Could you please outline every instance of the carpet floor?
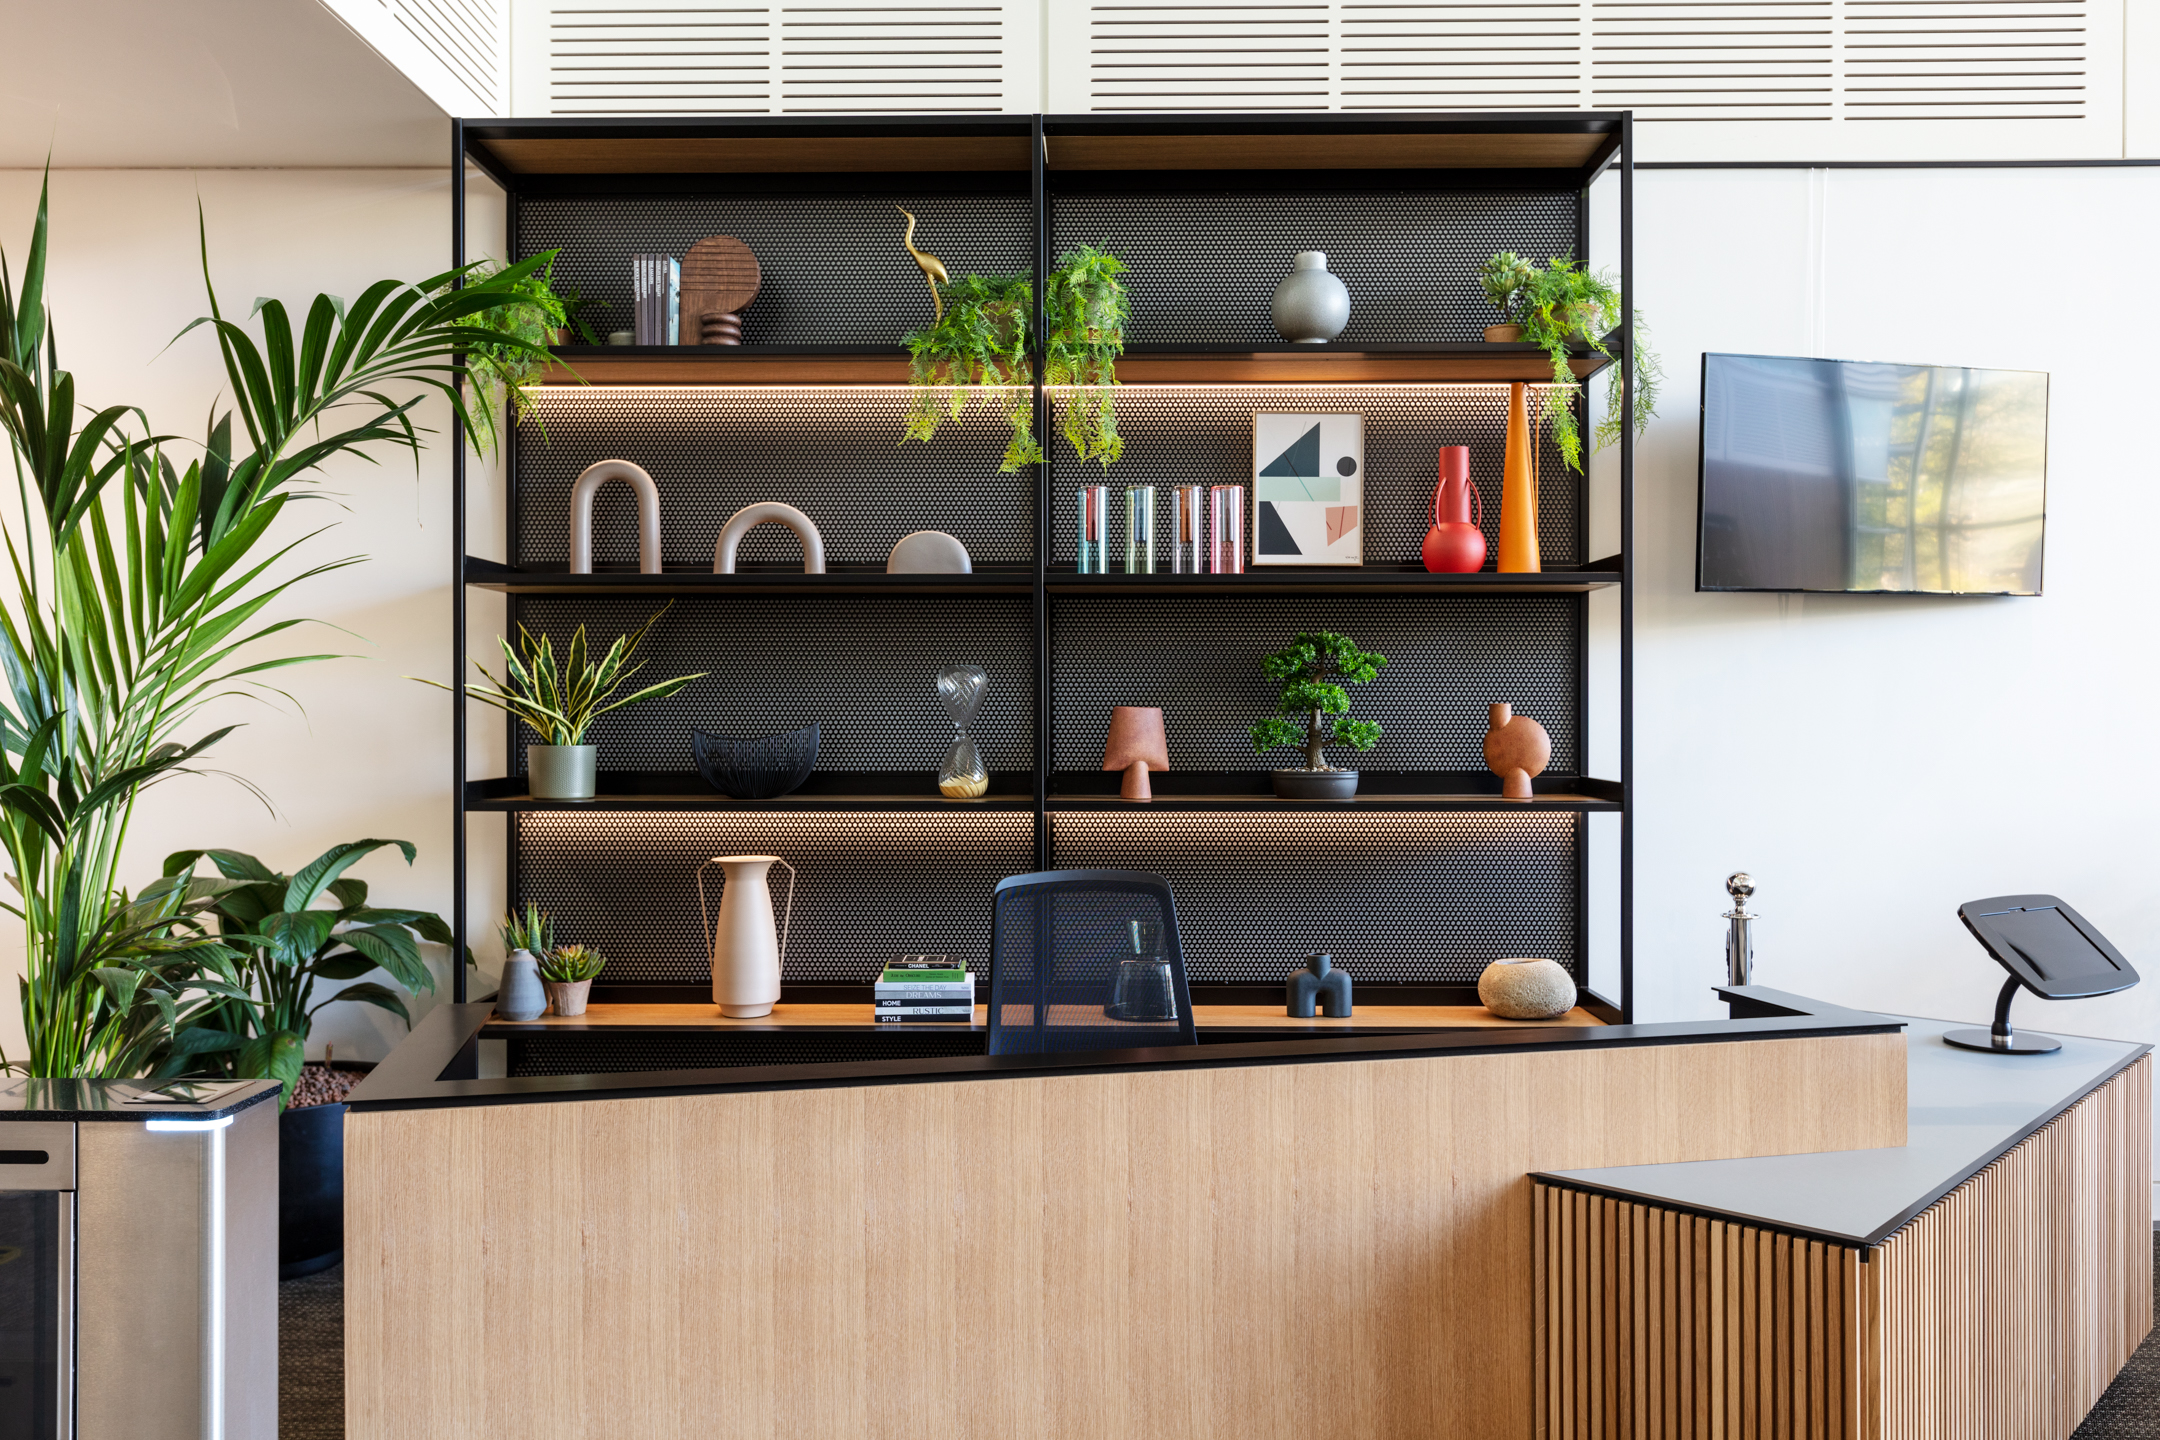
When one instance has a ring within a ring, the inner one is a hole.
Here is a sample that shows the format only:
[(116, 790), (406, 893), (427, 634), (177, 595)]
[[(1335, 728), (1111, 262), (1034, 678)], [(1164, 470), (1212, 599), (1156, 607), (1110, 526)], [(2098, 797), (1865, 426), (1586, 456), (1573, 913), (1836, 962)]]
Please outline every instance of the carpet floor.
[[(344, 1440), (342, 1266), (280, 1285), (280, 1356), (279, 1387), (281, 1440)], [(2072, 1440), (2160, 1440), (2160, 1328), (2144, 1342), (2075, 1433)], [(2155, 1234), (2156, 1303), (2160, 1303), (2160, 1231)]]

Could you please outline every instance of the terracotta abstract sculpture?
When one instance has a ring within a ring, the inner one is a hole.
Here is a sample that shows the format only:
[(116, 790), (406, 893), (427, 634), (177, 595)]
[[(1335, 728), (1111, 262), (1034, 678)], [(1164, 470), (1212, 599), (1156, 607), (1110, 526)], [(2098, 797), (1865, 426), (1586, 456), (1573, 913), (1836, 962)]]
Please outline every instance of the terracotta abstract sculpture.
[(757, 524), (769, 522), (783, 523), (794, 530), (802, 542), (805, 574), (825, 574), (826, 566), (821, 534), (813, 521), (799, 509), (781, 502), (760, 502), (742, 508), (733, 514), (723, 527), (716, 541), (713, 574), (735, 574), (738, 545), (744, 535)]
[(1104, 754), (1103, 770), (1125, 772), (1120, 795), (1129, 800), (1146, 801), (1153, 799), (1149, 771), (1169, 769), (1163, 714), (1160, 708), (1119, 706), (1113, 708)]
[(592, 574), (592, 509), (599, 487), (610, 480), (621, 480), (631, 485), (638, 499), (640, 572), (653, 575), (663, 571), (659, 492), (653, 479), (645, 469), (624, 460), (608, 459), (585, 468), (574, 484), (570, 502), (570, 573)]
[(1551, 742), (1544, 728), (1531, 717), (1513, 715), (1511, 704), (1497, 703), (1490, 706), (1489, 728), (1483, 747), (1487, 766), (1503, 780), (1503, 797), (1525, 801), (1533, 797), (1531, 781), (1545, 769), (1551, 758)]

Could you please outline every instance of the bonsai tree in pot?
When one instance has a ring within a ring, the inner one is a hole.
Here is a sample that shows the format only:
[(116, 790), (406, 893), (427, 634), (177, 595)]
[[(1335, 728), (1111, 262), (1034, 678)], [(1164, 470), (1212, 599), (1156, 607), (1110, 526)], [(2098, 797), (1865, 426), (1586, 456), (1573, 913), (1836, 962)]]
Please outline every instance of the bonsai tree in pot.
[[(335, 1264), (342, 1255), (342, 1101), (354, 1077), (329, 1062), (303, 1062), (314, 1017), (326, 1006), (344, 1001), (376, 1006), (411, 1024), (404, 996), (435, 989), (417, 942), (453, 943), (449, 926), (432, 912), (373, 906), (366, 883), (345, 873), (358, 859), (386, 847), (396, 846), (410, 866), (416, 848), (403, 840), (366, 839), (335, 846), (291, 875), (276, 872), (252, 855), (225, 849), (181, 851), (165, 861), (167, 879), (192, 879), (195, 866), (207, 857), (223, 878), (214, 906), (220, 962), (217, 977), (204, 983), (216, 1002), (178, 1030), (162, 1072), (280, 1080), (280, 1276), (291, 1279)], [(316, 999), (317, 981), (361, 982)], [(381, 970), (395, 986), (362, 979)]]
[(1262, 658), (1263, 673), (1279, 685), (1278, 713), (1252, 725), (1249, 732), (1256, 754), (1287, 746), (1305, 750), (1305, 767), (1273, 772), (1275, 793), (1285, 798), (1346, 799), (1357, 793), (1358, 772), (1328, 766), (1324, 752), (1329, 745), (1342, 744), (1362, 752), (1372, 749), (1382, 731), (1377, 722), (1343, 719), (1351, 707), (1345, 685), (1370, 682), (1387, 662), (1383, 655), (1362, 651), (1346, 636), (1324, 631), (1297, 634), (1287, 648)]
[[(1577, 382), (1570, 364), (1570, 346), (1582, 345), (1611, 359), (1605, 341), (1621, 317), (1621, 292), (1608, 274), (1583, 270), (1569, 256), (1554, 257), (1542, 268), (1507, 251), (1490, 256), (1480, 274), (1481, 285), (1507, 324), (1488, 327), (1485, 338), (1492, 341), (1528, 341), (1547, 353), (1555, 386), (1573, 389)], [(1659, 385), (1663, 378), (1661, 363), (1648, 344), (1648, 324), (1638, 309), (1634, 316), (1633, 400), (1618, 392), (1623, 383), (1619, 367), (1612, 367), (1604, 416), (1594, 431), (1592, 452), (1618, 441), (1623, 424), (1631, 422), (1639, 436), (1655, 413)], [(1553, 395), (1542, 405), (1567, 465), (1582, 470), (1582, 442), (1573, 406)]]
[[(709, 672), (676, 677), (619, 697), (614, 693), (643, 667), (633, 661), (638, 647), (671, 604), (654, 613), (637, 631), (617, 637), (605, 654), (593, 660), (583, 624), (576, 631), (559, 664), (549, 636), (535, 636), (521, 626), (518, 646), (499, 636), (505, 671), (500, 679), (477, 661), (473, 662), (489, 686), (467, 688), (469, 698), (506, 712), (542, 737), (541, 743), (527, 746), (528, 775), (533, 797), (578, 800), (594, 798), (597, 779), (597, 746), (585, 742), (587, 731), (600, 716), (636, 703), (673, 696)], [(452, 687), (420, 677), (407, 677), (446, 690)]]

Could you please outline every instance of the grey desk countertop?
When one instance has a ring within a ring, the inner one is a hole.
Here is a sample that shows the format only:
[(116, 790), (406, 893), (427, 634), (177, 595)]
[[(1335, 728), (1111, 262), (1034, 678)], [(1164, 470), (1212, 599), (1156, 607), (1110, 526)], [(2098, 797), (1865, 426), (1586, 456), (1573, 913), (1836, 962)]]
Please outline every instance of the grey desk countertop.
[(1907, 1018), (1909, 1139), (1899, 1148), (1551, 1172), (1541, 1177), (1581, 1188), (1794, 1231), (1853, 1246), (1874, 1245), (2148, 1051), (2142, 1044), (2063, 1036), (2061, 1051), (2042, 1056), (2000, 1056), (1952, 1048), (1940, 1039), (1944, 1031), (1969, 1023)]

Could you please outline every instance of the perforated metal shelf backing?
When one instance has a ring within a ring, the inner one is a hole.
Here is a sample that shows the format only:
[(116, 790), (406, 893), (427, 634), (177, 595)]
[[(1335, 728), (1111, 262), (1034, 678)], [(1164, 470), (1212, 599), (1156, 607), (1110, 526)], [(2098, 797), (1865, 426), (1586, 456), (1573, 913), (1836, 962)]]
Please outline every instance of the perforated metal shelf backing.
[(1293, 751), (1255, 757), (1247, 727), (1275, 710), (1278, 692), (1260, 672), (1259, 658), (1285, 646), (1298, 631), (1332, 629), (1389, 658), (1374, 681), (1350, 688), (1353, 717), (1378, 721), (1384, 732), (1371, 752), (1335, 751), (1336, 763), (1396, 771), (1481, 770), (1489, 704), (1505, 700), (1544, 725), (1553, 740), (1552, 774), (1578, 773), (1576, 644), (1581, 608), (1578, 596), (1334, 596), (1323, 599), (1262, 597), (1053, 597), (1050, 610), (1055, 769), (1099, 769), (1109, 709), (1118, 704), (1154, 705), (1164, 709), (1171, 770), (1248, 771), (1303, 763)]
[(1277, 983), (1311, 951), (1325, 951), (1358, 981), (1471, 985), (1494, 958), (1548, 957), (1576, 968), (1576, 820), (1557, 814), (1281, 814), (1230, 817), (1193, 813), (1144, 813), (1137, 810), (1051, 816), (1054, 866), (1128, 868), (1164, 875), (1174, 886), (1181, 943), (1190, 984)]
[(979, 1055), (986, 1052), (985, 1035), (963, 1026), (945, 1030), (927, 1026), (896, 1035), (884, 1031), (865, 1035), (721, 1035), (623, 1034), (598, 1037), (532, 1037), (511, 1042), (510, 1076), (544, 1076), (779, 1065), (796, 1065)]
[(1490, 254), (1509, 250), (1541, 262), (1575, 249), (1576, 201), (1574, 194), (1458, 194), (1401, 192), (1353, 194), (1171, 194), (1055, 195), (1050, 208), (1052, 255), (1083, 242), (1107, 247), (1125, 262), (1133, 309), (1127, 344), (1228, 345), (1281, 342), (1269, 316), (1273, 293), (1299, 251), (1320, 250), (1350, 293), (1352, 314), (1336, 344), (1476, 341), (1499, 317), (1480, 287), (1478, 273)]
[[(515, 253), (520, 258), (559, 248), (554, 283), (609, 303), (590, 321), (596, 333), (633, 328), (630, 256), (647, 252), (681, 257), (698, 239), (727, 234), (743, 241), (760, 262), (760, 292), (742, 316), (744, 344), (837, 345), (892, 344), (933, 320), (933, 300), (922, 272), (902, 244), (908, 223), (891, 198), (861, 195), (752, 196), (528, 199), (519, 204)], [(1027, 196), (927, 195), (898, 199), (919, 219), (914, 244), (940, 259), (952, 276), (1024, 273), (1033, 265), (1033, 204)]]
[[(740, 813), (659, 814), (538, 812), (516, 815), (518, 887), (513, 904), (534, 903), (551, 912), (561, 938), (596, 945), (608, 956), (608, 982), (709, 983), (709, 959), (701, 938), (695, 873), (712, 856), (767, 853), (789, 860), (799, 873), (782, 976), (794, 984), (868, 984), (886, 961), (908, 953), (946, 953), (962, 959), (981, 977), (987, 975), (992, 891), (998, 879), (1034, 869), (1033, 817), (1025, 813), (918, 814)], [(771, 883), (776, 912), (785, 900), (786, 872), (774, 868)], [(721, 871), (706, 874), (707, 901), (718, 906)]]
[[(960, 605), (941, 597), (815, 598), (791, 595), (678, 599), (640, 648), (640, 686), (681, 674), (707, 674), (672, 698), (642, 702), (602, 717), (590, 733), (606, 770), (692, 772), (691, 728), (744, 739), (820, 723), (819, 770), (920, 772), (928, 794), (954, 731), (936, 692), (935, 675), (949, 662), (976, 663), (990, 674), (989, 690), (969, 730), (990, 770), (1032, 770), (1035, 644), (1032, 602), (1027, 596), (977, 596)], [(547, 635), (559, 657), (581, 623), (596, 648), (643, 623), (662, 602), (641, 597), (519, 596), (515, 619), (537, 635)], [(524, 746), (539, 740), (521, 729), (511, 749), (517, 773), (523, 773)]]
[[(915, 530), (942, 530), (959, 538), (977, 564), (1032, 561), (1034, 554), (1035, 472), (997, 473), (1010, 433), (1000, 414), (980, 405), (958, 422), (948, 420), (932, 441), (901, 444), (907, 399), (903, 388), (859, 389), (591, 387), (540, 391), (534, 419), (518, 429), (517, 559), (524, 564), (568, 564), (569, 493), (580, 471), (600, 459), (625, 459), (648, 470), (659, 492), (666, 567), (710, 572), (718, 533), (731, 514), (754, 501), (781, 500), (804, 511), (819, 529), (829, 564), (883, 564), (895, 542)], [(596, 497), (593, 532), (595, 565), (636, 569), (638, 560), (635, 498), (628, 484), (610, 483)], [(801, 544), (787, 527), (767, 523), (750, 531), (738, 551), (738, 564), (802, 565)]]
[[(1439, 447), (1460, 444), (1470, 447), (1471, 477), (1481, 493), (1489, 570), (1497, 563), (1508, 388), (1497, 386), (1433, 388), (1389, 386), (1200, 389), (1124, 387), (1117, 395), (1118, 429), (1125, 438), (1123, 458), (1106, 472), (1078, 461), (1060, 438), (1052, 448), (1053, 564), (1074, 564), (1079, 487), (1109, 484), (1112, 566), (1122, 566), (1124, 526), (1121, 488), (1130, 485), (1156, 485), (1157, 568), (1169, 568), (1171, 485), (1246, 484), (1246, 555), (1252, 565), (1253, 414), (1355, 413), (1363, 417), (1363, 546), (1367, 565), (1418, 563), (1437, 479)], [(1548, 567), (1583, 563), (1582, 479), (1565, 467), (1547, 424), (1538, 426), (1539, 480), (1538, 528), (1541, 558)]]

